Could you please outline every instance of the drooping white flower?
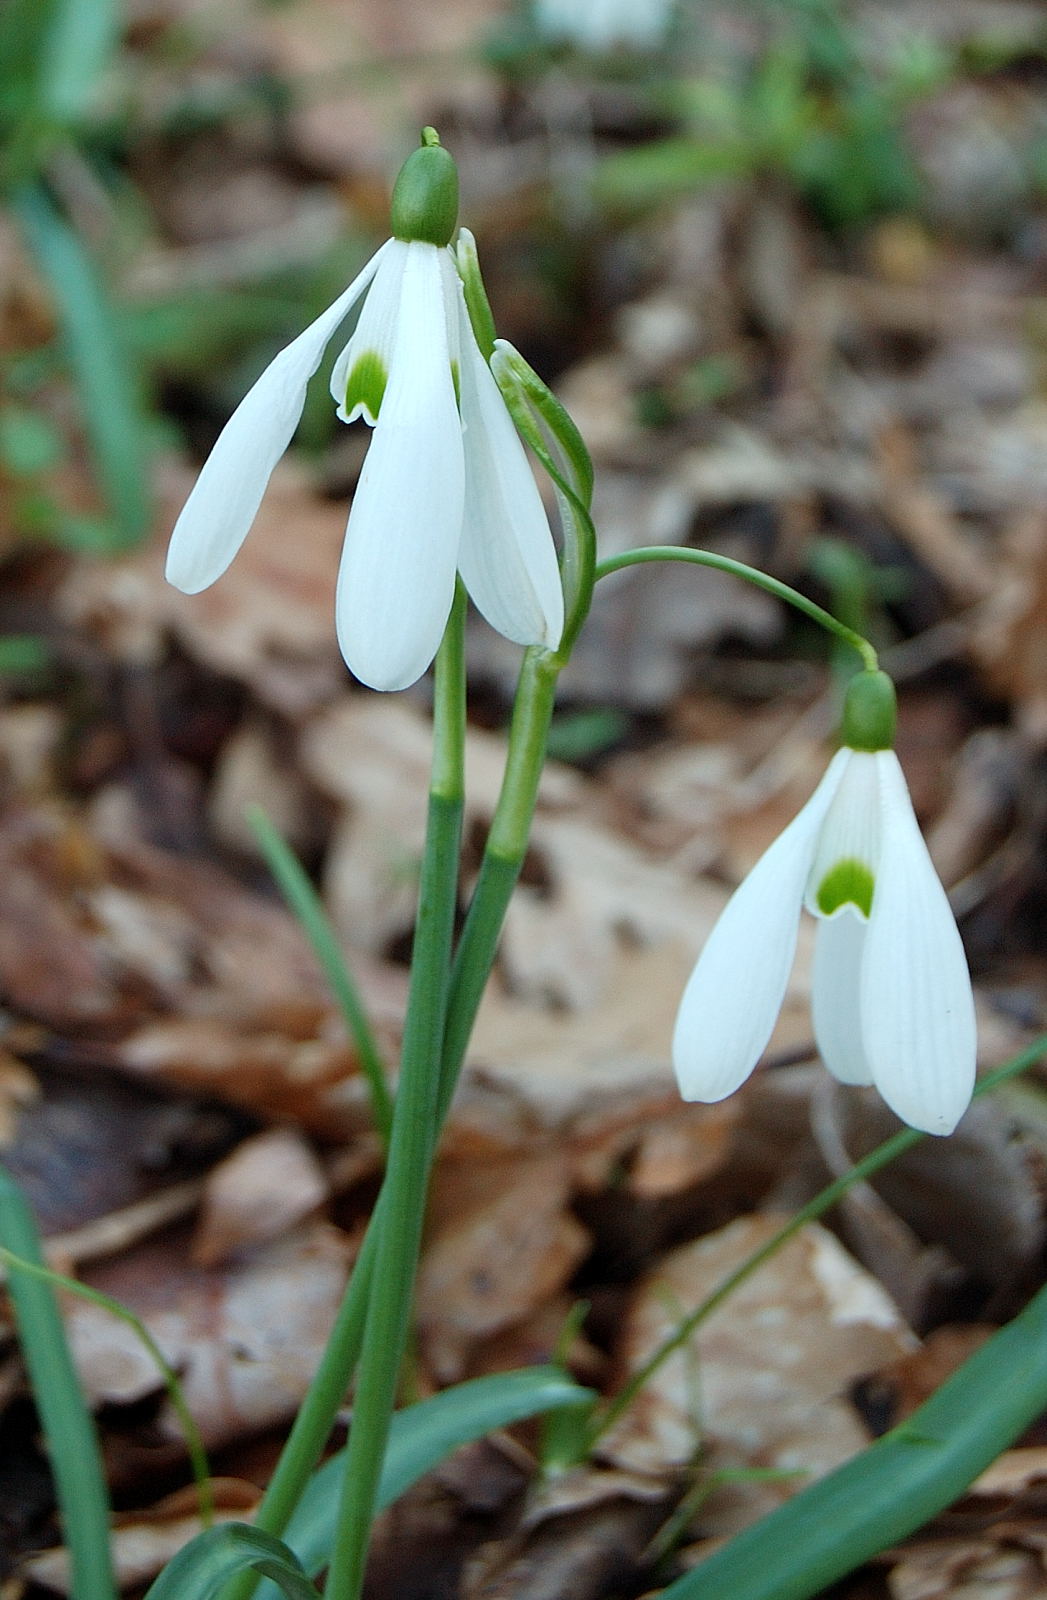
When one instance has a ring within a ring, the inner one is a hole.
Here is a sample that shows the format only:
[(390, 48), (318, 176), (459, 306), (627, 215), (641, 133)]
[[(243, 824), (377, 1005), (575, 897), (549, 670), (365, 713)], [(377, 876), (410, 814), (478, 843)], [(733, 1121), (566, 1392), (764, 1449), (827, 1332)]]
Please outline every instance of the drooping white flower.
[(713, 1102), (730, 1094), (749, 1076), (769, 1040), (786, 992), (803, 906), (818, 919), (812, 979), (812, 1011), (816, 1039), (827, 1068), (845, 1084), (873, 1084), (900, 1118), (917, 1128), (937, 1134), (951, 1133), (970, 1100), (975, 1075), (976, 1031), (971, 985), (960, 934), (916, 821), (901, 767), (891, 747), (860, 747), (839, 750), (811, 799), (756, 864), (728, 902), (698, 960), (681, 1001), (673, 1043), (674, 1063), (683, 1098)]
[(568, 42), (594, 54), (606, 53), (620, 44), (639, 50), (650, 50), (657, 47), (666, 33), (675, 0), (535, 0), (535, 19), (540, 32), (551, 40)]
[(375, 429), (350, 511), (336, 593), (336, 628), (343, 655), (357, 678), (375, 689), (404, 689), (427, 670), (443, 636), (459, 570), (475, 604), (493, 626), (518, 644), (557, 647), (563, 627), (563, 599), (554, 543), (535, 480), (496, 383), (474, 337), (453, 257), (448, 247), (458, 201), (440, 193), (435, 223), (429, 175), (410, 170), (418, 158), (441, 157), (437, 180), (445, 182), (450, 158), (438, 144), (428, 143), (406, 164), (393, 195), (394, 238), (386, 242), (342, 295), (271, 362), (225, 426), (175, 526), (168, 553), (167, 577), (177, 587), (193, 594), (213, 583), (229, 565), (250, 529), (275, 464), (289, 444), (304, 407), (307, 386), (342, 320), (366, 294), (357, 325), (333, 368), (332, 389), (340, 417), (347, 423), (360, 416)]

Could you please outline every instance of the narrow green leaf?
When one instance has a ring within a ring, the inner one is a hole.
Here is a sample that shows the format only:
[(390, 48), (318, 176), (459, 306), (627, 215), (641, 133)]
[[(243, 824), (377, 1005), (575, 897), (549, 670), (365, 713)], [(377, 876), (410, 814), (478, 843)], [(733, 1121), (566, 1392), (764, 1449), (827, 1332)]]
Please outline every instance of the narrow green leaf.
[(28, 1275), (64, 1290), (96, 1305), (132, 1329), (156, 1367), (181, 1425), (198, 1492), (201, 1518), (206, 1527), (213, 1521), (214, 1510), (208, 1463), (201, 1435), (185, 1399), (177, 1374), (166, 1359), (151, 1332), (138, 1316), (112, 1297), (86, 1284), (54, 1271), (41, 1263), (18, 1254), (8, 1247), (0, 1245), (0, 1261), (17, 1274)]
[[(394, 1414), (377, 1497), (377, 1510), (385, 1509), (423, 1475), (434, 1468), (454, 1450), (497, 1429), (549, 1411), (592, 1403), (594, 1393), (573, 1383), (558, 1367), (544, 1366), (471, 1380)], [(331, 1458), (314, 1474), (285, 1533), (286, 1542), (313, 1576), (325, 1566), (334, 1536), (335, 1520), (345, 1457), (344, 1449)], [(262, 1584), (256, 1600), (275, 1600), (275, 1591)]]
[(117, 544), (130, 547), (145, 534), (149, 516), (144, 426), (131, 367), (124, 349), (116, 313), (109, 301), (100, 278), (76, 234), (62, 218), (42, 185), (24, 185), (14, 196), (13, 205), (41, 269), (51, 287), (61, 319), (69, 356), (78, 384), (84, 422), (98, 478), (118, 524)]
[[(15, 1271), (9, 1279), (8, 1290), (15, 1313), (23, 1353), (48, 1450), (72, 1573), (72, 1591), (79, 1600), (116, 1600), (117, 1589), (110, 1556), (108, 1496), (93, 1422), (87, 1409), (67, 1343), (63, 1321), (51, 1285), (41, 1277)], [(0, 1240), (7, 1249), (41, 1269), (45, 1266), (34, 1219), (18, 1187), (0, 1167)]]
[(1047, 1287), (1015, 1319), (987, 1342), (917, 1412), (866, 1450), (737, 1537), (661, 1593), (664, 1600), (807, 1600), (888, 1546), (907, 1536), (949, 1505), (1047, 1406)]
[(119, 8), (115, 0), (60, 0), (46, 35), (40, 67), (40, 102), (44, 114), (61, 123), (76, 122), (89, 108), (100, 78), (112, 55), (119, 35)]
[(287, 1546), (269, 1534), (241, 1523), (227, 1523), (201, 1534), (175, 1556), (149, 1589), (145, 1600), (212, 1600), (231, 1579), (248, 1572), (269, 1578), (286, 1600), (320, 1600), (318, 1593)]
[(387, 1083), (385, 1066), (356, 985), (343, 956), (338, 940), (321, 900), (298, 859), (261, 807), (253, 804), (247, 808), (247, 821), (276, 883), (306, 934), (340, 1009), (348, 1031), (355, 1044), (362, 1070), (367, 1078), (374, 1124), (387, 1144), (392, 1120), (392, 1097)]

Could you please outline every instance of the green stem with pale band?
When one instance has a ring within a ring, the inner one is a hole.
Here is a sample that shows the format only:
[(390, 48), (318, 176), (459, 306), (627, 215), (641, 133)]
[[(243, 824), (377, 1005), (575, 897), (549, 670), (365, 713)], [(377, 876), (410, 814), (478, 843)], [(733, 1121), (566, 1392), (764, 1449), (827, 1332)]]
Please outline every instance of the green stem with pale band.
[(842, 623), (829, 612), (787, 584), (746, 564), (710, 551), (674, 546), (651, 546), (608, 558), (598, 563), (596, 570), (596, 581), (627, 568), (657, 562), (677, 561), (721, 571), (738, 577), (790, 604), (849, 645), (860, 655), (867, 670), (878, 670), (878, 656), (872, 645), (858, 633)]

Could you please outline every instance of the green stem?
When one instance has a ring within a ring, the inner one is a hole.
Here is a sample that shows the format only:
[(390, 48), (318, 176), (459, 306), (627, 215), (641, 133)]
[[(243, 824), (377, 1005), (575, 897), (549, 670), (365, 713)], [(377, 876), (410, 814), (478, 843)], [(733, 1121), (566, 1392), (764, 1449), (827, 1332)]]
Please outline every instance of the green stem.
[(728, 573), (749, 582), (793, 606), (848, 644), (860, 654), (867, 670), (878, 670), (878, 656), (872, 645), (858, 633), (841, 622), (829, 612), (787, 584), (755, 568), (726, 556), (705, 550), (671, 546), (653, 546), (626, 552), (599, 562), (596, 569), (596, 581), (629, 567), (660, 561), (679, 561)]
[(457, 892), (464, 778), (465, 679), (463, 641), (464, 595), (459, 594), (437, 662), (434, 714), (434, 751), (425, 855), (423, 861), (409, 995), (398, 1083), (356, 1391), (335, 1540), (326, 1589), (327, 1600), (359, 1600), (376, 1497), (407, 1335), (435, 1138), (443, 1038)]
[(452, 970), (441, 1069), (439, 1112), (441, 1122), (446, 1115), (465, 1056), (475, 1019), (495, 958), (505, 914), (524, 863), (543, 765), (561, 660), (536, 647), (524, 657), (509, 733), (507, 756), (499, 798), (488, 836), (480, 871), (461, 934)]
[[(524, 861), (560, 665), (541, 650), (525, 655), (511, 721), (505, 772), (495, 818), (452, 968), (436, 1118), (432, 1132), (434, 1146), (453, 1096), (475, 1018), (494, 960), (505, 913)], [(283, 1533), (321, 1453), (359, 1357), (382, 1208), (381, 1196), (319, 1367), (288, 1438), (254, 1521), (257, 1527), (278, 1536)], [(247, 1600), (258, 1580), (251, 1574), (229, 1585), (226, 1600)]]
[[(24, 1357), (46, 1442), (71, 1566), (71, 1591), (82, 1600), (116, 1600), (117, 1590), (110, 1552), (108, 1495), (94, 1425), (87, 1408), (65, 1334), (63, 1321), (50, 1283), (44, 1278), (15, 1270), (9, 1279), (8, 1290), (15, 1312)], [(7, 1250), (33, 1267), (46, 1270), (35, 1222), (24, 1198), (14, 1181), (0, 1168), (0, 1233)]]
[[(898, 1131), (817, 1194), (755, 1252), (721, 1282), (717, 1288), (673, 1330), (622, 1388), (595, 1416), (586, 1435), (580, 1458), (587, 1456), (597, 1442), (631, 1406), (645, 1386), (668, 1358), (685, 1345), (701, 1324), (797, 1232), (832, 1209), (855, 1184), (870, 1177), (928, 1136), (922, 1131), (906, 1127)], [(973, 1097), (983, 1096), (1036, 1063), (1047, 1053), (1047, 1033), (1013, 1058), (978, 1081)]]
[(373, 1119), (383, 1142), (387, 1144), (392, 1121), (392, 1098), (386, 1078), (385, 1066), (360, 996), (344, 958), (334, 930), (320, 898), (297, 857), (260, 805), (247, 807), (247, 820), (276, 884), (305, 932), (339, 1007), (368, 1084)]

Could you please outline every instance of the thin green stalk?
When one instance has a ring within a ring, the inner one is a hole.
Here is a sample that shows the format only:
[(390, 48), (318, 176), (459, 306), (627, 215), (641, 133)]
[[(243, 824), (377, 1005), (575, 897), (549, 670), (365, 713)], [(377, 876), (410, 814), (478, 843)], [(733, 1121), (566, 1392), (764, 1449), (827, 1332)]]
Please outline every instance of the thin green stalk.
[(0, 1262), (16, 1273), (22, 1273), (67, 1291), (98, 1306), (132, 1329), (158, 1369), (182, 1430), (197, 1492), (202, 1525), (209, 1527), (214, 1519), (214, 1502), (206, 1453), (197, 1424), (187, 1404), (177, 1374), (168, 1362), (146, 1324), (127, 1307), (112, 1297), (86, 1284), (19, 1255), (0, 1245)]
[(663, 1600), (809, 1600), (870, 1558), (916, 1530), (954, 1501), (1047, 1406), (1047, 1287), (1012, 1321), (982, 1346), (911, 1416), (861, 1453), (740, 1534), (660, 1593)]
[[(922, 1131), (906, 1127), (898, 1131), (817, 1194), (755, 1252), (730, 1274), (694, 1311), (684, 1318), (613, 1398), (594, 1417), (581, 1454), (587, 1456), (598, 1440), (621, 1418), (664, 1362), (687, 1343), (697, 1328), (796, 1233), (831, 1210), (855, 1184), (870, 1177), (928, 1136)], [(978, 1081), (973, 1096), (983, 1096), (1036, 1063), (1047, 1053), (1047, 1034), (1042, 1035), (1023, 1051)]]
[[(66, 1338), (63, 1322), (50, 1282), (24, 1272), (14, 1272), (7, 1287), (15, 1312), (23, 1352), (47, 1446), (64, 1535), (71, 1562), (71, 1591), (81, 1600), (117, 1600), (117, 1587), (110, 1554), (108, 1494), (93, 1422), (85, 1403)], [(35, 1267), (46, 1269), (34, 1219), (16, 1183), (0, 1168), (0, 1234), (10, 1252)]]
[(422, 869), (407, 1012), (379, 1226), (335, 1540), (326, 1589), (327, 1600), (358, 1600), (362, 1587), (373, 1514), (407, 1335), (435, 1140), (441, 1057), (456, 904), (464, 789), (465, 676), (464, 671), (464, 596), (459, 594), (437, 662), (434, 713), (434, 749), (426, 845)]
[(841, 622), (829, 612), (787, 584), (755, 568), (726, 556), (705, 550), (671, 546), (653, 546), (626, 552), (599, 562), (596, 569), (596, 581), (629, 567), (661, 561), (678, 561), (724, 572), (738, 577), (762, 589), (793, 606), (852, 647), (862, 658), (867, 670), (878, 670), (878, 656), (873, 646), (858, 633)]
[(442, 1123), (454, 1093), (482, 996), (492, 969), (507, 908), (523, 866), (535, 808), (561, 660), (535, 647), (524, 658), (510, 726), (505, 771), (479, 874), (456, 951), (451, 976), (441, 1070), (439, 1113)]
[(321, 900), (299, 860), (260, 805), (248, 806), (246, 817), (272, 875), (284, 897), (305, 932), (338, 1005), (367, 1080), (374, 1123), (384, 1143), (388, 1143), (392, 1117), (392, 1098), (386, 1077), (385, 1065), (357, 987), (347, 966), (335, 932)]

